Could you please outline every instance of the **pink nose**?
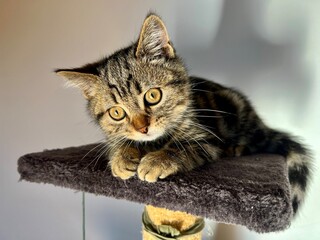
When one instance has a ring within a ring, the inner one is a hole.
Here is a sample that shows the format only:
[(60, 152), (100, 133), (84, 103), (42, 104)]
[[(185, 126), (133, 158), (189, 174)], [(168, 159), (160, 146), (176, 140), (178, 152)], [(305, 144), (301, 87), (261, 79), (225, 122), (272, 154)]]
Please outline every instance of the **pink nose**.
[(140, 132), (144, 134), (148, 133), (148, 128), (149, 127), (145, 126), (137, 130)]

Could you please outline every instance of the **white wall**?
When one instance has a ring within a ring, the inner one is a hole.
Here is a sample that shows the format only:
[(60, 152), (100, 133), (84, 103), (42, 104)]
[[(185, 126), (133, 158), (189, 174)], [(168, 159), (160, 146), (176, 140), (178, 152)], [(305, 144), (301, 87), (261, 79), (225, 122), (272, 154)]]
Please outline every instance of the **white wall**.
[[(109, 1), (35, 0), (31, 1), (1, 0), (0, 5), (0, 145), (0, 240), (81, 239), (81, 194), (70, 190), (18, 181), (19, 177), (16, 168), (16, 159), (25, 153), (53, 148), (90, 143), (102, 139), (101, 133), (90, 121), (84, 109), (85, 103), (77, 90), (63, 88), (63, 82), (51, 72), (54, 68), (78, 66), (108, 54), (128, 44), (137, 38), (142, 21), (149, 10), (154, 10), (163, 17), (175, 46), (187, 63), (191, 73), (207, 77), (228, 85), (238, 87), (250, 97), (260, 113), (269, 124), (302, 136), (315, 152), (316, 160), (315, 177), (306, 203), (299, 218), (289, 230), (278, 234), (258, 235), (239, 227), (239, 238), (248, 239), (317, 239), (320, 233), (319, 187), (319, 139), (320, 65), (320, 20), (318, 16), (320, 5), (318, 1), (301, 2), (297, 0), (269, 1), (244, 0), (232, 1), (205, 0), (153, 1), (134, 0)], [(140, 216), (143, 206), (136, 204), (91, 195), (87, 195), (87, 239), (140, 239)]]

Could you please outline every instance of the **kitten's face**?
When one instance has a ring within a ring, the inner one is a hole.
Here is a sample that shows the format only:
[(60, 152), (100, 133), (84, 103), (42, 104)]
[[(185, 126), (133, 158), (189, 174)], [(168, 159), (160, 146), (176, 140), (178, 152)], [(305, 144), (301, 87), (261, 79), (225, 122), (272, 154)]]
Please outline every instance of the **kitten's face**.
[(153, 64), (140, 62), (129, 56), (121, 58), (122, 54), (116, 53), (117, 55), (110, 57), (110, 60), (102, 71), (102, 78), (98, 85), (94, 97), (90, 98), (89, 108), (94, 116), (100, 116), (98, 122), (105, 133), (109, 136), (115, 136), (137, 141), (152, 141), (168, 134), (174, 128), (181, 124), (184, 115), (190, 103), (189, 96), (189, 88), (185, 73), (170, 69), (164, 64)]
[(105, 133), (110, 138), (138, 141), (152, 141), (165, 136), (170, 136), (170, 132), (181, 124), (190, 104), (189, 94), (190, 88), (187, 74), (182, 62), (176, 55), (168, 36), (166, 29), (160, 18), (151, 14), (144, 22), (138, 41), (127, 48), (119, 51), (107, 58), (80, 68), (72, 69), (61, 69), (56, 72), (67, 79), (71, 84), (81, 88), (88, 101), (88, 107), (92, 115), (97, 121)]

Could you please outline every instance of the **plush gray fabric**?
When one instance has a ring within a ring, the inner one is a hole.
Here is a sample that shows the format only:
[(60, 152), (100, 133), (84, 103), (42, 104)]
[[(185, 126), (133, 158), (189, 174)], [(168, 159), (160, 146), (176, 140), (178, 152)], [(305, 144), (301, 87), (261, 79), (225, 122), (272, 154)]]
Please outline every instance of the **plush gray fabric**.
[(40, 183), (48, 183), (60, 186), (115, 198), (127, 200), (169, 209), (183, 211), (215, 220), (219, 222), (244, 225), (251, 230), (259, 232), (269, 232), (283, 230), (289, 226), (292, 215), (292, 209), (290, 201), (289, 187), (285, 159), (277, 155), (259, 155), (224, 159), (185, 174), (179, 174), (154, 183), (144, 182), (135, 177), (126, 181), (118, 179), (112, 176), (105, 160), (89, 164), (97, 155), (97, 150), (86, 154), (96, 145), (92, 144), (83, 146), (46, 151), (24, 155), (18, 161), (18, 170), (23, 180)]

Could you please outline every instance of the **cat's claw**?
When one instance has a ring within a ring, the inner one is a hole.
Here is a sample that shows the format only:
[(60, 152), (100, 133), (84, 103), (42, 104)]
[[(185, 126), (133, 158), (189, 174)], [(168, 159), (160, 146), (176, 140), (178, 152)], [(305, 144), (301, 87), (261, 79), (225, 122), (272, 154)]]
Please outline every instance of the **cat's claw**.
[(143, 157), (138, 167), (137, 173), (139, 178), (144, 181), (151, 182), (156, 182), (159, 178), (161, 179), (165, 178), (170, 175), (174, 174), (178, 172), (178, 167), (177, 163), (173, 159), (169, 158), (166, 154), (161, 151), (157, 151), (159, 152), (152, 152)]

